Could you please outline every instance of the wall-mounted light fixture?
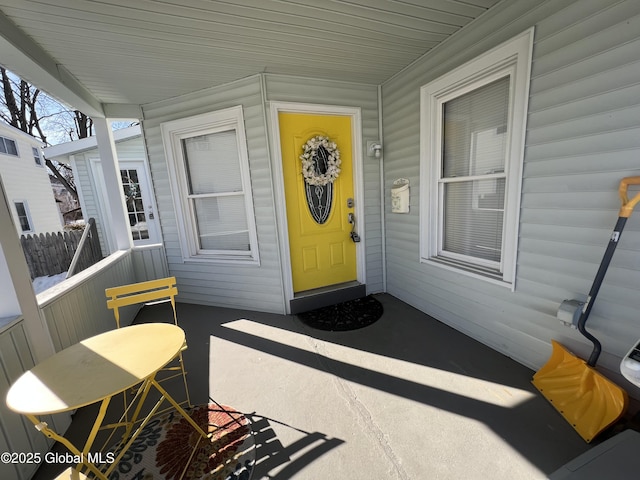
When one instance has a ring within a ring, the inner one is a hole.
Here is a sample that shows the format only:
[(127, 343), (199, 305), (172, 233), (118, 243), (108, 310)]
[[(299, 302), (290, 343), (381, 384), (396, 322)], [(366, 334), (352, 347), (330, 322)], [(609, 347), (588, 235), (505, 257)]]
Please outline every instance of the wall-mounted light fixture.
[(368, 141), (367, 144), (367, 156), (371, 157), (380, 158), (381, 156), (382, 150), (382, 146), (380, 142), (378, 141)]

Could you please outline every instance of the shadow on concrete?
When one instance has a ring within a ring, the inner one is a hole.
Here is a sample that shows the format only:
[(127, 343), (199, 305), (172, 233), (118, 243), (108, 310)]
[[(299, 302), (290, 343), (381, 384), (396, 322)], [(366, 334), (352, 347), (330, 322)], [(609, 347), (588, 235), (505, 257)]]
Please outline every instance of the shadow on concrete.
[[(200, 323), (208, 307), (180, 304), (180, 309), (189, 320), (184, 322), (190, 346), (202, 341), (203, 329), (215, 337), (318, 370), (331, 373), (345, 380), (386, 392), (484, 423), (541, 471), (548, 474), (589, 448), (547, 401), (539, 395), (530, 382), (533, 372), (509, 358), (441, 323), (386, 294), (377, 296), (384, 306), (386, 312), (378, 322), (363, 329), (346, 332), (328, 332), (309, 328), (293, 316), (279, 315), (247, 311), (217, 309), (204, 328)], [(224, 325), (242, 319), (339, 345), (523, 390), (532, 394), (529, 399), (507, 408), (377, 371), (355, 364), (337, 360), (325, 355), (257, 336)]]
[[(209, 367), (210, 341), (213, 337), (333, 375), (346, 381), (381, 391), (483, 423), (503, 439), (508, 445), (542, 472), (549, 474), (589, 448), (564, 420), (530, 383), (532, 371), (503, 355), (422, 313), (388, 294), (376, 296), (384, 306), (384, 314), (379, 321), (363, 329), (345, 332), (328, 332), (311, 329), (291, 316), (178, 303), (178, 318), (181, 327), (185, 330), (189, 347), (184, 356), (188, 374), (192, 403), (201, 404), (209, 401)], [(230, 323), (243, 319), (257, 324), (303, 335), (315, 341), (345, 347), (518, 389), (532, 393), (526, 400), (509, 407), (502, 406), (409, 380), (398, 375), (381, 372), (363, 365), (333, 358), (323, 350), (310, 350), (231, 328)], [(279, 421), (262, 416), (259, 411), (245, 414), (251, 419), (256, 442), (257, 463), (253, 478), (267, 478), (279, 480), (290, 478), (323, 455), (345, 442), (341, 439), (328, 437), (321, 432), (304, 432)], [(135, 323), (165, 321), (165, 305), (156, 305), (142, 309)], [(272, 428), (274, 423), (297, 430), (302, 436), (290, 445), (283, 445)], [(91, 406), (78, 412), (74, 418), (72, 428), (81, 423), (90, 424)], [(52, 478), (39, 472), (33, 480)]]
[[(307, 432), (284, 423), (253, 413), (243, 413), (251, 422), (256, 448), (256, 465), (252, 477), (257, 479), (268, 478), (272, 480), (283, 480), (291, 478), (313, 461), (337, 447), (345, 441), (329, 437), (319, 432)], [(278, 439), (271, 425), (274, 422), (303, 434), (301, 438), (285, 447)], [(270, 473), (277, 470), (276, 474)]]

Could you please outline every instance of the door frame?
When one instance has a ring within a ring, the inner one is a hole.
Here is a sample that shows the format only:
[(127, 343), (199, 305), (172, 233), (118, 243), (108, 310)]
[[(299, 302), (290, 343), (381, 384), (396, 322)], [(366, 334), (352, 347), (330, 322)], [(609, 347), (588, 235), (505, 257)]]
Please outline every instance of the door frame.
[[(132, 240), (134, 247), (150, 245), (161, 244), (163, 240), (158, 217), (158, 210), (156, 205), (154, 192), (149, 171), (148, 163), (143, 159), (127, 159), (118, 161), (118, 169), (140, 168), (141, 179), (145, 182), (146, 186), (142, 186), (148, 195), (149, 205), (145, 205), (145, 213), (148, 217), (149, 213), (147, 209), (150, 206), (154, 213), (154, 219), (151, 220), (147, 219), (147, 223), (149, 227), (149, 237), (148, 241), (138, 241)], [(106, 207), (108, 201), (106, 193), (106, 188), (101, 165), (101, 158), (91, 156), (89, 161), (92, 177), (95, 181), (95, 192), (100, 200), (96, 202), (101, 215), (106, 226), (111, 222), (111, 218)], [(105, 240), (111, 253), (116, 246), (114, 246), (112, 236), (108, 234), (105, 229)], [(122, 184), (120, 181), (120, 186), (122, 189)]]
[(290, 302), (294, 297), (288, 228), (285, 196), (280, 133), (279, 112), (307, 114), (349, 116), (351, 120), (352, 154), (355, 210), (357, 231), (361, 239), (356, 245), (356, 260), (357, 276), (356, 281), (362, 285), (366, 285), (366, 271), (365, 252), (366, 238), (364, 226), (364, 193), (361, 109), (357, 107), (349, 107), (330, 105), (287, 102), (270, 102), (270, 109), (272, 132), (273, 157), (277, 231), (279, 239), (286, 313), (290, 313)]

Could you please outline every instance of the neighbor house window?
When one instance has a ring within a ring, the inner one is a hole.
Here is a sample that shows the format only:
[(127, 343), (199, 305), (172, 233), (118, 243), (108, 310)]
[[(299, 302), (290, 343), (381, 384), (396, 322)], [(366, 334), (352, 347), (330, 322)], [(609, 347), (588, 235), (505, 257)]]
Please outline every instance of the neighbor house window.
[(16, 201), (14, 203), (16, 210), (20, 227), (23, 233), (27, 233), (33, 231), (32, 224), (29, 213), (27, 203), (26, 201)]
[(166, 123), (162, 125), (163, 138), (170, 168), (172, 173), (174, 197), (177, 205), (180, 238), (184, 259), (258, 262), (258, 253), (243, 116), (241, 106), (228, 109)]
[(0, 153), (9, 155), (18, 156), (17, 144), (14, 140), (4, 137), (0, 137)]
[(519, 206), (533, 31), (529, 30), (523, 34), (424, 86), (421, 90), (421, 181), (426, 193), (422, 198), (421, 235), (421, 256), (423, 261), (508, 284), (514, 282), (519, 216)]
[(40, 149), (36, 147), (32, 147), (32, 150), (34, 158), (36, 165), (41, 166), (42, 166), (42, 159)]

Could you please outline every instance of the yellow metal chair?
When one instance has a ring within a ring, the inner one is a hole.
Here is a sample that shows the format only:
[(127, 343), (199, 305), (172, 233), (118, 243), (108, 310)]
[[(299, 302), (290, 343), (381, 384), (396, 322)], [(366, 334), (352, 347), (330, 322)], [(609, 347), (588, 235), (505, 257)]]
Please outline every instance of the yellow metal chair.
[[(166, 302), (170, 302), (172, 307), (174, 324), (178, 325), (176, 310), (176, 306), (175, 297), (178, 293), (175, 277), (168, 277), (159, 279), (120, 286), (108, 288), (104, 291), (107, 297), (107, 307), (113, 311), (115, 318), (117, 328), (120, 328), (120, 308), (127, 306), (141, 304), (149, 305)], [(182, 353), (187, 347), (186, 340), (184, 345), (176, 358), (179, 364), (178, 366), (170, 366), (163, 369), (168, 371), (179, 372), (162, 379), (162, 382), (180, 375), (182, 375), (186, 396), (186, 403), (190, 408), (192, 405), (190, 399)]]

